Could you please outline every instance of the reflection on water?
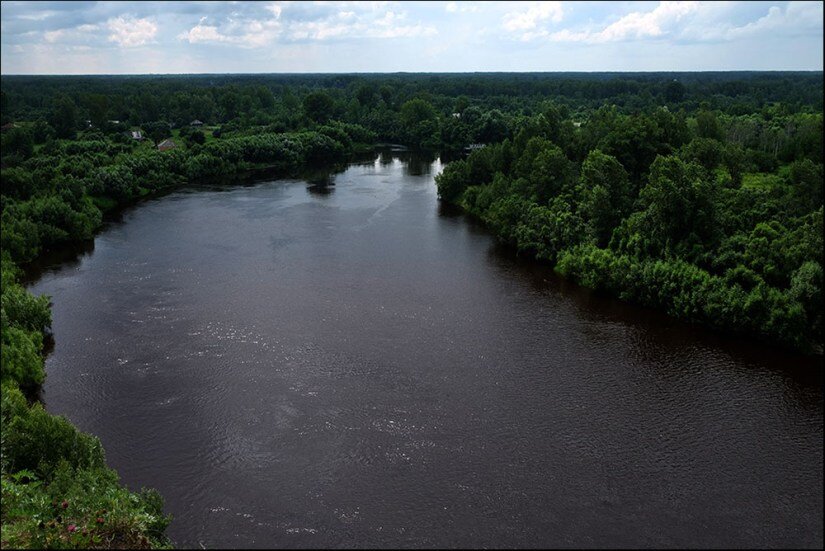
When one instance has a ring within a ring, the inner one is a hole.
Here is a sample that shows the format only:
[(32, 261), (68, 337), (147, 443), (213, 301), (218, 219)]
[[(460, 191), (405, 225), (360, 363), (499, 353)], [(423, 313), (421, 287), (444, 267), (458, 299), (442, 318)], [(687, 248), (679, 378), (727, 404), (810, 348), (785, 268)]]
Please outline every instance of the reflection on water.
[(169, 533), (180, 547), (238, 547), (746, 547), (822, 547), (822, 358), (808, 358), (717, 334), (582, 289), (496, 245), (483, 228), (437, 200), (433, 181), (442, 161), (410, 151), (384, 150), (336, 172), (244, 186), (206, 186), (180, 191), (127, 210), (89, 248), (42, 271), (32, 290), (53, 295), (55, 347), (47, 361), (46, 406), (102, 438), (109, 462), (130, 487), (158, 487), (175, 519)]

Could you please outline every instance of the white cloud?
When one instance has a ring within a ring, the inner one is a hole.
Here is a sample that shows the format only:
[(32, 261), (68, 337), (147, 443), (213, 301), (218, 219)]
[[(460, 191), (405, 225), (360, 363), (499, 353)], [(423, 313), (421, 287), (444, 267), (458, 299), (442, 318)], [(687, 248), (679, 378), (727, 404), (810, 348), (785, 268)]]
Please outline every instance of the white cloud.
[[(0, 16), (2, 71), (19, 72), (98, 72), (172, 71), (373, 70), (560, 70), (822, 69), (822, 2), (709, 2), (595, 2), (586, 4), (562, 2), (481, 2), (447, 1), (436, 3), (368, 2), (205, 2), (194, 7), (185, 3), (99, 3), (90, 8), (68, 9), (59, 4), (4, 2)], [(191, 45), (216, 44), (210, 50)], [(532, 41), (527, 48), (516, 41)], [(256, 55), (244, 55), (252, 47)], [(388, 42), (376, 47), (375, 41)]]
[(734, 40), (761, 35), (766, 36), (778, 33), (785, 35), (792, 35), (809, 32), (822, 32), (823, 6), (822, 2), (807, 2), (795, 1), (788, 4), (784, 11), (779, 6), (771, 6), (765, 16), (741, 26), (733, 26), (722, 21), (712, 25), (694, 25), (684, 30), (683, 36), (700, 40)]
[(243, 21), (239, 21), (232, 19), (222, 28), (212, 25), (205, 24), (206, 18), (202, 17), (198, 25), (178, 35), (178, 39), (186, 41), (191, 44), (202, 43), (222, 43), (233, 44), (248, 48), (261, 47), (271, 43), (280, 35), (281, 25), (277, 19), (259, 20), (252, 19)]
[(445, 9), (448, 13), (473, 13), (478, 11), (478, 6), (472, 3), (464, 1), (459, 2), (451, 1), (446, 4)]
[(293, 40), (324, 40), (334, 38), (407, 38), (437, 35), (436, 27), (417, 24), (406, 24), (406, 13), (402, 12), (398, 13), (391, 10), (381, 13), (375, 13), (375, 7), (370, 5), (370, 12), (357, 13), (352, 11), (341, 12), (320, 20), (310, 21), (300, 21), (289, 24), (288, 37)]
[(44, 38), (46, 42), (51, 43), (59, 42), (65, 37), (66, 33), (66, 29), (62, 29), (54, 31), (48, 31), (44, 33)]
[(601, 28), (580, 30), (565, 29), (552, 33), (541, 30), (523, 33), (522, 39), (546, 38), (558, 42), (573, 42), (600, 43), (668, 37), (685, 41), (703, 42), (714, 41), (729, 41), (759, 35), (765, 36), (780, 31), (791, 34), (809, 30), (822, 32), (822, 2), (790, 2), (785, 10), (777, 6), (771, 6), (763, 17), (740, 26), (729, 24), (733, 4), (725, 2), (662, 1), (652, 11), (628, 13), (612, 23)]
[(58, 14), (59, 12), (48, 10), (40, 12), (36, 12), (27, 14), (25, 13), (18, 15), (18, 19), (37, 21), (43, 20), (50, 17)]
[(200, 23), (189, 30), (182, 33), (178, 36), (179, 39), (187, 41), (191, 44), (205, 42), (230, 42), (229, 37), (226, 37), (218, 32), (218, 28), (215, 26), (204, 25)]
[(681, 19), (685, 16), (698, 10), (700, 6), (699, 2), (693, 1), (662, 2), (653, 10), (647, 13), (633, 12), (624, 16), (594, 36), (594, 40), (598, 42), (605, 42), (633, 38), (658, 37), (665, 33), (663, 29)]
[(44, 32), (43, 35), (44, 41), (51, 44), (60, 43), (82, 41), (86, 41), (94, 37), (88, 33), (99, 30), (99, 26), (91, 24), (84, 24), (74, 28), (67, 28)]
[(381, 8), (385, 3), (363, 2), (350, 2), (334, 3), (316, 2), (311, 5), (300, 5), (301, 8), (333, 7), (333, 10), (324, 10), (321, 15), (308, 20), (290, 17), (292, 5), (284, 2), (265, 6), (275, 18), (244, 19), (241, 15), (233, 15), (223, 21), (207, 23), (203, 17), (197, 25), (179, 34), (177, 38), (190, 44), (203, 43), (221, 43), (253, 48), (271, 45), (280, 39), (297, 41), (314, 40), (321, 41), (333, 39), (356, 38), (404, 38), (437, 35), (436, 27), (407, 21), (407, 13)]
[(265, 9), (271, 12), (276, 18), (280, 17), (282, 11), (282, 7), (277, 2), (273, 2), (266, 5)]
[(503, 26), (507, 31), (529, 31), (536, 28), (539, 23), (548, 19), (555, 23), (561, 22), (563, 18), (564, 12), (560, 1), (547, 1), (545, 2), (532, 2), (528, 9), (524, 11), (513, 11), (505, 14)]
[(545, 36), (554, 41), (563, 41), (599, 43), (638, 39), (661, 37), (671, 33), (679, 21), (686, 17), (697, 13), (702, 6), (698, 1), (662, 1), (653, 10), (646, 12), (632, 12), (625, 15), (614, 22), (597, 31), (586, 30), (578, 31), (573, 31), (566, 29), (553, 33), (544, 33), (528, 37)]
[(156, 36), (158, 29), (157, 24), (149, 18), (144, 18), (138, 19), (128, 16), (120, 16), (120, 17), (109, 19), (106, 23), (106, 27), (112, 32), (108, 37), (109, 41), (115, 42), (121, 46), (126, 47), (131, 47), (143, 45), (151, 41)]

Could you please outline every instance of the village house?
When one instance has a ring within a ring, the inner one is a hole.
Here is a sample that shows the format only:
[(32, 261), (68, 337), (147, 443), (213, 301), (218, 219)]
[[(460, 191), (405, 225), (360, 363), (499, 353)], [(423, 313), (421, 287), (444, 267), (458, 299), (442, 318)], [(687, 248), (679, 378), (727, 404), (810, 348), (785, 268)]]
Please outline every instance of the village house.
[(166, 139), (159, 144), (158, 143), (157, 149), (160, 151), (165, 151), (171, 149), (173, 149), (177, 147), (175, 143), (172, 139)]
[(197, 120), (193, 120), (190, 124), (190, 126), (195, 127), (199, 127), (203, 126), (204, 123), (202, 121), (195, 119)]

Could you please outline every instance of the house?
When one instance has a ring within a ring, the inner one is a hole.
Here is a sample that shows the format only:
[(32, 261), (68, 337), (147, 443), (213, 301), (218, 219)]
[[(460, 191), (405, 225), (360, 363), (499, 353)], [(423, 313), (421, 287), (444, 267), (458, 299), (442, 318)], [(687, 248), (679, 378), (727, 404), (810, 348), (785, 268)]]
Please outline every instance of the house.
[(473, 143), (474, 144), (469, 144), (466, 149), (471, 151), (480, 149), (485, 147), (485, 144)]
[(174, 141), (170, 139), (167, 139), (158, 144), (157, 149), (160, 151), (164, 151), (176, 148), (177, 147)]
[(132, 130), (130, 133), (131, 138), (138, 141), (142, 141), (144, 138), (142, 134), (141, 130)]
[(195, 119), (197, 120), (193, 120), (190, 124), (190, 126), (195, 127), (199, 127), (203, 126), (203, 122), (199, 120)]
[(16, 127), (15, 123), (11, 122), (9, 122), (1, 126), (0, 129), (3, 132), (5, 132), (12, 129)]

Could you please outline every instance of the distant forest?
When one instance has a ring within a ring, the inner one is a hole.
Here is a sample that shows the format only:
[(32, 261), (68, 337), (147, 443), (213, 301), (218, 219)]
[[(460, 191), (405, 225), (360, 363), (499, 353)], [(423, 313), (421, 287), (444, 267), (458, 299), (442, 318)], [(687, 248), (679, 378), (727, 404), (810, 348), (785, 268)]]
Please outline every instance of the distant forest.
[(823, 72), (724, 72), (716, 73), (564, 73), (119, 76), (3, 76), (0, 85), (0, 221), (2, 257), (2, 514), (4, 547), (90, 546), (114, 539), (125, 547), (167, 546), (161, 498), (154, 492), (129, 493), (105, 465), (99, 441), (26, 401), (44, 380), (43, 345), (52, 318), (47, 299), (32, 297), (19, 282), (21, 268), (47, 251), (94, 237), (106, 212), (185, 184), (239, 177), (261, 168), (285, 176), (310, 166), (341, 164), (379, 142), (402, 144), (453, 159), (436, 179), (440, 197), (483, 221), (496, 236), (520, 254), (551, 264), (561, 274), (598, 291), (666, 311), (672, 316), (805, 352), (821, 352), (823, 323)]
[[(753, 115), (772, 108), (780, 110), (772, 114), (822, 113), (822, 72), (733, 72), (729, 73), (532, 73), (328, 75), (324, 74), (262, 75), (124, 76), (4, 76), (2, 83), (2, 124), (12, 121), (46, 122), (58, 138), (68, 137), (88, 120), (99, 130), (113, 129), (105, 123), (112, 119), (124, 125), (142, 125), (162, 121), (181, 128), (196, 119), (208, 124), (228, 125), (228, 130), (253, 128), (275, 132), (293, 131), (330, 120), (361, 124), (382, 140), (434, 148), (456, 148), (475, 141), (497, 141), (505, 131), (512, 133), (523, 119), (539, 112), (548, 100), (564, 108), (572, 120), (584, 122), (589, 113), (605, 105), (615, 105), (621, 113), (643, 112), (662, 106), (691, 113), (703, 106), (733, 116)], [(48, 127), (40, 123), (36, 137), (42, 140), (51, 133)], [(463, 121), (453, 120), (452, 113), (461, 113), (471, 107)], [(412, 107), (407, 102), (422, 100)]]

